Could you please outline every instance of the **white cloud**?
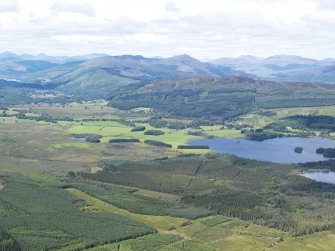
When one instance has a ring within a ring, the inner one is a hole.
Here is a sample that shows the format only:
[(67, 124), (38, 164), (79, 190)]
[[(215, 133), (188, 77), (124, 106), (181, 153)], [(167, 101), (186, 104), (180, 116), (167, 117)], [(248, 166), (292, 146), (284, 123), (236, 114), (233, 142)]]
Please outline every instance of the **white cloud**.
[(173, 2), (168, 2), (167, 4), (166, 2), (165, 9), (166, 11), (171, 12), (178, 12), (179, 10), (175, 3)]
[(16, 12), (18, 9), (18, 5), (16, 0), (0, 0), (0, 12)]
[[(14, 1), (8, 1), (6, 9), (17, 10), (19, 4), (19, 12), (7, 12), (0, 16), (0, 28), (1, 32), (0, 49), (23, 53), (78, 54), (96, 52), (114, 54), (141, 54), (147, 56), (170, 56), (176, 54), (188, 53), (199, 58), (212, 58), (226, 56), (238, 56), (242, 54), (254, 54), (260, 56), (266, 56), (274, 54), (295, 54), (314, 58), (335, 57), (335, 9), (330, 7), (332, 1), (320, 0), (276, 0), (272, 1), (258, 0), (189, 0), (173, 0), (173, 2), (164, 0), (143, 0), (139, 1), (129, 0), (72, 0), (68, 1), (42, 0), (18, 0), (18, 4)], [(0, 11), (3, 6), (6, 0), (0, 0)], [(15, 8), (9, 8), (8, 3), (14, 4)]]
[(319, 0), (317, 1), (319, 8), (319, 9), (324, 10), (334, 10), (335, 8), (335, 2), (332, 0)]
[(71, 13), (76, 13), (84, 15), (92, 16), (95, 14), (94, 7), (91, 5), (87, 3), (81, 4), (70, 2), (56, 2), (52, 5), (51, 9), (53, 12), (58, 13), (66, 12)]

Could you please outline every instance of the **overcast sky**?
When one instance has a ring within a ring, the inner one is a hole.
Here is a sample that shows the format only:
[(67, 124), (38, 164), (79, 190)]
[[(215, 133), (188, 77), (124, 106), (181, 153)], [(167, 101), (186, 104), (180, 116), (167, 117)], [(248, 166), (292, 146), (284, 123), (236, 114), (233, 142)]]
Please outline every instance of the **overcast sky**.
[(180, 54), (189, 54), (200, 59), (208, 58), (231, 57), (250, 54), (262, 57), (277, 54), (292, 54), (315, 58), (335, 57), (335, 0), (150, 0), (0, 0), (0, 51), (8, 51), (33, 54), (44, 53), (52, 55), (74, 55), (92, 53), (107, 53), (112, 55), (131, 54), (140, 54), (146, 56), (161, 56), (165, 57)]

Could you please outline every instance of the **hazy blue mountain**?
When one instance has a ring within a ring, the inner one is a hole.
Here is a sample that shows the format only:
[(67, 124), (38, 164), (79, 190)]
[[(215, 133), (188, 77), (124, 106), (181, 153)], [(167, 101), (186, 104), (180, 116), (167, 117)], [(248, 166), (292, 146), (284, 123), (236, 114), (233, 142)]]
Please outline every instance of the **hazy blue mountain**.
[(43, 54), (36, 55), (24, 54), (19, 55), (9, 52), (0, 53), (0, 79), (14, 80), (20, 82), (55, 86), (75, 92), (79, 90), (96, 88), (103, 92), (108, 91), (131, 84), (147, 82), (157, 79), (178, 79), (196, 76), (210, 76), (214, 77), (231, 76), (241, 76), (281, 82), (302, 82), (335, 83), (335, 59), (318, 60), (291, 55), (277, 55), (266, 58), (261, 58), (249, 55), (242, 56), (237, 58), (223, 58), (207, 62), (203, 62), (188, 55), (179, 55), (167, 58), (147, 58), (140, 55), (130, 55), (110, 56), (103, 54), (91, 54), (71, 57), (55, 56), (50, 56)]
[(234, 70), (237, 70), (256, 75), (264, 79), (279, 81), (281, 82), (286, 81), (290, 82), (293, 81), (310, 82), (331, 83), (335, 83), (335, 72), (333, 71), (335, 64), (335, 59), (318, 60), (291, 55), (277, 55), (265, 58), (260, 58), (248, 55), (235, 58), (222, 58), (211, 61), (212, 63), (226, 67), (230, 67)]
[(278, 72), (268, 77), (276, 81), (284, 81), (289, 82), (296, 81), (303, 82), (324, 83), (328, 83), (335, 84), (335, 64), (331, 64), (333, 65), (323, 65), (325, 66), (316, 65), (307, 69), (301, 69), (283, 72)]
[(7, 52), (0, 53), (0, 60), (12, 60), (19, 59), (19, 56), (13, 53), (6, 51)]
[(177, 71), (189, 73), (195, 73), (203, 75), (217, 76), (234, 75), (241, 74), (241, 71), (239, 74), (237, 71), (233, 71), (230, 67), (225, 66), (221, 66), (219, 67), (216, 65), (209, 63), (202, 62), (188, 55), (183, 54), (185, 55), (181, 55), (170, 57), (171, 58), (161, 59), (160, 64), (174, 65), (177, 66)]
[(299, 65), (312, 65), (318, 62), (317, 60), (293, 55), (277, 55), (269, 57), (268, 57), (262, 60), (263, 62), (263, 64), (271, 64), (281, 66), (285, 66), (294, 64)]
[(5, 60), (6, 61), (15, 61), (32, 60), (47, 61), (53, 63), (60, 64), (72, 61), (81, 61), (88, 60), (96, 58), (108, 56), (108, 54), (99, 54), (95, 53), (83, 55), (73, 56), (50, 56), (42, 53), (37, 55), (25, 54), (20, 54), (20, 55), (10, 52), (6, 52), (0, 53), (0, 62)]
[[(62, 90), (72, 93), (95, 89), (94, 92), (106, 93), (130, 84), (146, 82), (158, 79), (177, 79), (194, 76), (219, 76), (238, 75), (247, 76), (243, 72), (231, 70), (230, 68), (216, 65), (200, 61), (187, 55), (181, 55), (168, 58), (146, 58), (140, 55), (105, 56), (100, 54), (93, 54), (89, 56), (67, 58), (65, 63), (58, 63), (42, 60), (22, 60), (22, 57), (29, 58), (29, 55), (13, 55), (8, 53), (3, 56), (4, 60), (0, 60), (0, 78), (14, 80), (21, 82), (28, 83), (56, 86)], [(47, 59), (48, 56), (40, 55), (33, 58), (43, 58)]]
[(0, 77), (6, 79), (24, 79), (25, 76), (36, 72), (40, 72), (51, 68), (57, 65), (48, 61), (36, 60), (21, 60), (17, 59), (13, 60), (12, 58), (4, 58), (0, 60)]

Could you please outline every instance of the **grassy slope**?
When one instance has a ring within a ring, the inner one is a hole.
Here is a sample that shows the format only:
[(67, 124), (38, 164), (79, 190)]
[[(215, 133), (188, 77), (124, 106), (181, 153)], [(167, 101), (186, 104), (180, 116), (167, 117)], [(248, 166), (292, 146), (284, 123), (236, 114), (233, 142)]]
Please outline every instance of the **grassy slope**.
[(331, 251), (335, 250), (335, 234), (329, 231), (325, 231), (325, 232), (316, 233), (309, 235), (292, 238), (288, 238), (283, 242), (281, 242), (276, 245), (272, 248), (267, 249), (270, 251), (288, 251), (286, 250), (295, 251), (302, 251), (300, 250), (309, 251)]

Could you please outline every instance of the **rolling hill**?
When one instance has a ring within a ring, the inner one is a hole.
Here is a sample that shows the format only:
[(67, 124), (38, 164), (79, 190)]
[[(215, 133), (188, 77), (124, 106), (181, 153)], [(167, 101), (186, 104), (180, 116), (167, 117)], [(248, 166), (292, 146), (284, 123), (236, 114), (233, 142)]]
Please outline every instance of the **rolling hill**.
[(116, 92), (109, 97), (110, 105), (124, 110), (140, 107), (145, 107), (150, 108), (157, 112), (167, 116), (187, 117), (208, 120), (224, 120), (244, 114), (254, 109), (263, 108), (295, 107), (308, 106), (315, 106), (335, 104), (335, 85), (330, 85), (299, 83), (290, 83), (284, 84), (263, 80), (255, 80), (251, 78), (234, 76), (224, 77), (214, 77), (207, 76), (203, 77), (192, 77), (179, 80), (155, 80), (136, 89), (122, 90)]
[(58, 86), (60, 90), (70, 93), (82, 92), (94, 88), (97, 92), (98, 88), (102, 93), (106, 93), (132, 83), (137, 83), (151, 81), (157, 79), (178, 79), (193, 76), (207, 75), (212, 76), (245, 75), (243, 72), (231, 70), (230, 68), (202, 62), (187, 55), (182, 55), (164, 59), (152, 58), (147, 58), (140, 56), (125, 55), (121, 56), (106, 56), (98, 54), (95, 58), (94, 55), (70, 58), (63, 58), (63, 63), (53, 63), (56, 61), (53, 57), (48, 61), (41, 60), (36, 58), (49, 58), (46, 56), (36, 56), (34, 60), (24, 58), (31, 58), (31, 56), (19, 56), (8, 52), (0, 54), (0, 79), (13, 80), (20, 82), (37, 84), (37, 83), (53, 87)]

